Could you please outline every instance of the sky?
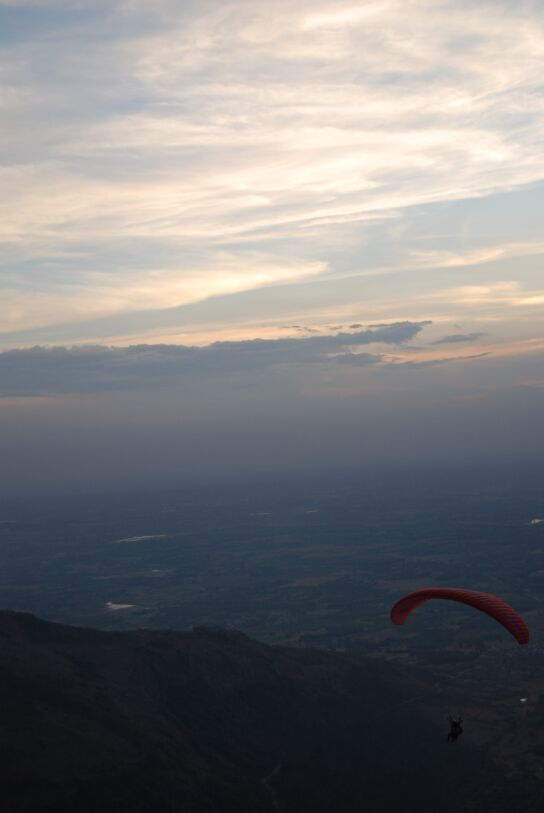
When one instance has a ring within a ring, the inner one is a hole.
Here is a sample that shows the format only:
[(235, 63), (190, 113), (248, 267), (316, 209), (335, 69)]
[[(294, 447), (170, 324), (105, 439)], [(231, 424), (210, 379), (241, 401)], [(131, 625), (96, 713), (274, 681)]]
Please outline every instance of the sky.
[(376, 2), (161, 0), (0, 0), (0, 208), (0, 451), (3, 459), (0, 486), (14, 488), (108, 484), (330, 465), (540, 459), (544, 451), (541, 427), (544, 404), (544, 149), (544, 7), (540, 1), (387, 0)]

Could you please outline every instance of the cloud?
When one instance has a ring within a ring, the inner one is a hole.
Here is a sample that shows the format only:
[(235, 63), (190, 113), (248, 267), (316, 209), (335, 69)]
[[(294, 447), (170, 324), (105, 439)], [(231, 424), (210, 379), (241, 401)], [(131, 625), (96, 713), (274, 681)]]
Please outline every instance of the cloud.
[(296, 331), (308, 334), (313, 334), (320, 333), (319, 328), (295, 324), (293, 325), (287, 325), (283, 327), (283, 329), (290, 330), (296, 330)]
[(457, 334), (447, 335), (433, 342), (432, 345), (436, 345), (458, 343), (467, 343), (475, 341), (482, 337), (482, 336), (486, 334), (479, 332), (474, 333), (464, 334)]
[(506, 309), (517, 308), (540, 308), (544, 303), (544, 290), (540, 289), (527, 290), (518, 280), (501, 280), (487, 284), (469, 284), (426, 294), (423, 297), (429, 301), (438, 301), (470, 308), (477, 307), (484, 310), (490, 306), (501, 306)]
[(336, 363), (351, 365), (357, 367), (365, 367), (373, 365), (383, 360), (383, 356), (378, 356), (366, 353), (343, 353), (334, 357), (335, 364)]
[(423, 369), (431, 367), (448, 365), (463, 362), (477, 360), (488, 356), (491, 354), (487, 351), (482, 353), (460, 356), (454, 356), (428, 359), (420, 361), (396, 361), (390, 366), (395, 369)]
[(0, 218), (0, 259), (9, 271), (8, 291), (13, 330), (57, 322), (68, 311), (76, 319), (140, 309), (148, 298), (154, 307), (174, 306), (225, 293), (302, 279), (309, 274), (340, 273), (348, 260), (330, 251), (338, 243), (352, 247), (359, 235), (418, 206), (472, 199), (534, 183), (544, 177), (541, 70), (544, 23), (535, 3), (371, 2), (360, 6), (327, 2), (263, 2), (149, 2), (109, 2), (54, 3), (54, 24), (41, 31), (44, 3), (11, 3), (3, 35), (1, 106), (6, 124), (1, 133), (3, 207)]
[(0, 352), (0, 397), (5, 398), (81, 393), (128, 391), (153, 391), (181, 387), (196, 378), (243, 374), (253, 376), (274, 366), (287, 365), (323, 364), (341, 362), (367, 366), (381, 361), (381, 354), (354, 354), (350, 348), (374, 344), (398, 345), (417, 336), (427, 323), (404, 322), (370, 327), (361, 331), (303, 338), (260, 339), (214, 343), (203, 347), (176, 345), (142, 345), (125, 348), (97, 346), (63, 347), (37, 347)]

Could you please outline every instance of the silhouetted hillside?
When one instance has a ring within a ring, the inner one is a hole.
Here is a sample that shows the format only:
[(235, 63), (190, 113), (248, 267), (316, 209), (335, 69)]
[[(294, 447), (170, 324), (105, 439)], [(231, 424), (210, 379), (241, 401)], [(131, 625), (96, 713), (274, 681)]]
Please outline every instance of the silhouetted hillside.
[(447, 811), (508, 809), (504, 788), (492, 788), (497, 778), (482, 756), (461, 744), (447, 747), (443, 729), (437, 730), (421, 715), (405, 690), (403, 676), (389, 665), (310, 650), (278, 648), (260, 644), (239, 633), (202, 628), (190, 633), (148, 631), (109, 633), (51, 624), (26, 614), (2, 612), (0, 616), (0, 685), (2, 701), (1, 809), (10, 813), (39, 812), (124, 813), (176, 811), (206, 813), (345, 811)]

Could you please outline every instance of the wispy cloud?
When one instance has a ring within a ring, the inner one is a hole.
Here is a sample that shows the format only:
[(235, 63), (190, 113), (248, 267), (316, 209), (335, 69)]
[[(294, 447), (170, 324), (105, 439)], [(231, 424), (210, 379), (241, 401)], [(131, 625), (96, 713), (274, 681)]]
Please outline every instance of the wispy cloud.
[(474, 307), (499, 305), (510, 308), (523, 308), (533, 306), (541, 306), (544, 302), (544, 291), (540, 290), (526, 291), (517, 280), (506, 280), (486, 285), (482, 284), (466, 285), (430, 294), (429, 299), (439, 299), (443, 302), (448, 302), (468, 308)]
[(484, 335), (483, 333), (471, 333), (467, 334), (452, 334), (444, 336), (437, 340), (432, 343), (435, 345), (451, 344), (466, 343), (470, 343), (476, 341)]
[[(81, 3), (23, 2), (1, 3), (5, 19), (0, 102), (6, 123), (0, 143), (5, 160), (0, 172), (4, 203), (0, 216), (0, 256), (8, 273), (1, 294), (7, 310), (3, 325), (10, 330), (141, 309), (171, 307), (217, 295), (356, 269), (362, 231), (393, 218), (401, 221), (408, 208), (480, 197), (534, 183), (544, 177), (541, 65), (544, 54), (544, 18), (535, 3), (371, 2), (363, 5), (325, 2), (226, 2), (141, 2)], [(436, 247), (444, 263), (459, 263), (453, 250)], [(482, 261), (498, 256), (492, 244)], [(34, 25), (29, 10), (45, 14)], [(338, 244), (347, 247), (339, 263)]]
[(445, 357), (440, 357), (428, 358), (420, 361), (414, 360), (404, 361), (400, 361), (395, 364), (395, 368), (420, 369), (453, 364), (480, 359), (487, 357), (490, 354), (487, 352), (482, 352), (482, 353), (466, 355), (457, 355)]

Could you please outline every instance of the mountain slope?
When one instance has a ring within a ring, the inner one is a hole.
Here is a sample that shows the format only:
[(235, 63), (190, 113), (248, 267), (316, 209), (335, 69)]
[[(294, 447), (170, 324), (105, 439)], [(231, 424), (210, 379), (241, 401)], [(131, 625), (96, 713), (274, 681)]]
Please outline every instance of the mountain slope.
[(108, 633), (51, 624), (29, 615), (0, 611), (0, 687), (2, 702), (0, 806), (10, 813), (47, 811), (110, 812), (255, 813), (278, 810), (290, 813), (329, 811), (419, 811), (506, 810), (512, 801), (499, 786), (497, 796), (489, 796), (496, 778), (483, 756), (461, 745), (447, 747), (444, 734), (419, 714), (401, 674), (387, 664), (355, 660), (337, 654), (272, 647), (251, 640), (239, 633), (201, 628), (190, 633), (148, 631)]

